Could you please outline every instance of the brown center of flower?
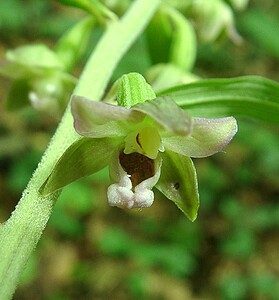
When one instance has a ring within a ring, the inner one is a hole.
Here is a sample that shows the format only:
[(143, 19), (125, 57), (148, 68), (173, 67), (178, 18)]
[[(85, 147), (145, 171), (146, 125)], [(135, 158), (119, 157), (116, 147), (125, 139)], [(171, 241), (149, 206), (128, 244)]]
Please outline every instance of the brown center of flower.
[(130, 154), (126, 154), (122, 151), (119, 156), (119, 160), (121, 165), (123, 168), (127, 173), (127, 174), (131, 176), (131, 180), (133, 187), (137, 186), (138, 184), (147, 179), (153, 176), (154, 176), (155, 172), (154, 164), (154, 160), (151, 159), (143, 155), (136, 152)]

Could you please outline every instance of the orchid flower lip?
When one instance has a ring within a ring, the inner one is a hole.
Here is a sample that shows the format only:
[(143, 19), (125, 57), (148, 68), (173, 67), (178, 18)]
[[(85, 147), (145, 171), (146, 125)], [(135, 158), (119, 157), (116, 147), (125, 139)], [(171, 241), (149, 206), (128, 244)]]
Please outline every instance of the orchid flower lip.
[(153, 176), (154, 176), (154, 160), (151, 159), (144, 155), (140, 154), (136, 152), (129, 154), (125, 154), (122, 150), (119, 155), (119, 162), (121, 166), (127, 174), (127, 175), (130, 179), (132, 183), (133, 188), (143, 181)]
[(111, 177), (114, 178), (115, 183), (109, 186), (107, 193), (108, 201), (111, 206), (116, 206), (122, 208), (137, 208), (150, 207), (154, 200), (154, 194), (152, 189), (159, 179), (160, 175), (162, 159), (159, 156), (155, 161), (139, 153), (134, 153), (126, 155), (123, 150), (112, 160), (114, 164), (110, 166)]

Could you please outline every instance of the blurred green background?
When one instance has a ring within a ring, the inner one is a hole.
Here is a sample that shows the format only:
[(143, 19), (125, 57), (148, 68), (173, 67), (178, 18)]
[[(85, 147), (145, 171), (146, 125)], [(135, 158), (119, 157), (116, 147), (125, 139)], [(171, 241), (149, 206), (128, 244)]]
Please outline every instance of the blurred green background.
[[(36, 250), (30, 260), (14, 297), (16, 300), (35, 299), (56, 300), (79, 299), (222, 299), (279, 299), (279, 128), (243, 118), (239, 120), (239, 132), (225, 152), (206, 159), (195, 160), (199, 181), (201, 206), (197, 220), (193, 224), (157, 191), (154, 206), (148, 209), (127, 211), (109, 207), (106, 200), (106, 188), (109, 184), (108, 170), (105, 170), (72, 184), (64, 189)], [(194, 73), (204, 78), (228, 77), (252, 74), (261, 75), (279, 82), (279, 2), (270, 0), (253, 0), (244, 12), (236, 13), (236, 26), (245, 41), (240, 45), (235, 45), (229, 40), (214, 45), (200, 44)], [(0, 90), (0, 221), (4, 222), (13, 210), (57, 125), (56, 121), (35, 111), (31, 106), (17, 112), (9, 112), (4, 108), (9, 82), (1, 78)], [(62, 6), (53, 1), (29, 0), (0, 1), (0, 56), (3, 60), (5, 50), (25, 44), (39, 41), (51, 46), (68, 27), (84, 16), (81, 11)], [(124, 73), (135, 71), (144, 73), (150, 65), (144, 34), (123, 59), (114, 75), (114, 79)], [(98, 31), (91, 39), (92, 46), (84, 57), (84, 62), (100, 35)], [(74, 72), (78, 76), (82, 67), (82, 63)]]

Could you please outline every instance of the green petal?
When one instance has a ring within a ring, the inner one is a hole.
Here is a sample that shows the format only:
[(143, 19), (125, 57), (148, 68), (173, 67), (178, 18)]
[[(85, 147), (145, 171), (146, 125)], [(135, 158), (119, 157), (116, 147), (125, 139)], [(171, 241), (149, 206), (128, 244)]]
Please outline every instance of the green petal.
[(100, 102), (91, 101), (83, 97), (73, 96), (72, 101), (72, 113), (74, 117), (74, 125), (77, 132), (81, 135), (88, 137), (106, 137), (125, 136), (138, 122), (143, 121), (144, 115), (139, 112), (133, 111), (129, 109), (118, 106), (108, 104)]
[(164, 137), (162, 142), (163, 142), (164, 147), (182, 155), (198, 158), (212, 155), (223, 150), (235, 135), (237, 131), (237, 124), (236, 120), (232, 117), (225, 118), (214, 119), (196, 118), (193, 119), (193, 129), (191, 135), (184, 137), (173, 136), (169, 137)]
[(164, 97), (159, 97), (153, 100), (147, 101), (143, 103), (133, 106), (132, 109), (141, 112), (145, 114), (154, 120), (162, 126), (166, 130), (182, 136), (188, 135), (191, 131), (192, 126), (191, 117), (174, 102), (171, 97), (167, 96), (162, 96)]
[(112, 154), (119, 146), (121, 140), (114, 138), (103, 138), (97, 139), (85, 138), (81, 138), (70, 146), (64, 153), (58, 161), (51, 173), (40, 189), (40, 193), (43, 195), (49, 194), (85, 176), (91, 175), (109, 164)]
[(160, 191), (169, 199), (174, 202), (191, 221), (193, 221), (196, 219), (199, 206), (199, 201), (198, 186), (196, 172), (195, 168), (191, 159), (188, 157), (166, 150), (162, 155), (163, 161), (161, 169), (161, 176), (155, 187)]

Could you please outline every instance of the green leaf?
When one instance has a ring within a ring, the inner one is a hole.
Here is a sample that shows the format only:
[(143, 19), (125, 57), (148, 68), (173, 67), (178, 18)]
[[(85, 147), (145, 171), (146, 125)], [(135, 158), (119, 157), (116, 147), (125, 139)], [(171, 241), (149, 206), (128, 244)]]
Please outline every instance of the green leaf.
[(184, 111), (173, 101), (171, 97), (164, 96), (162, 97), (157, 97), (156, 99), (139, 104), (132, 107), (132, 110), (136, 110), (145, 114), (154, 120), (161, 125), (165, 129), (176, 134), (184, 136), (190, 133), (192, 128), (192, 118)]
[(249, 10), (243, 14), (239, 21), (240, 27), (248, 37), (248, 38), (252, 39), (257, 46), (275, 57), (278, 62), (279, 58), (279, 49), (278, 28), (279, 24), (278, 17), (278, 13), (274, 13), (266, 12), (260, 10), (252, 9), (254, 10)]
[(205, 117), (243, 116), (250, 117), (271, 123), (279, 124), (279, 85), (277, 82), (257, 76), (244, 76), (235, 78), (223, 79), (215, 79), (203, 80), (185, 85), (179, 86), (162, 91), (158, 94), (171, 96), (176, 103), (184, 109), (188, 111), (192, 116)]
[(118, 87), (117, 101), (118, 105), (128, 108), (135, 105), (139, 103), (143, 103), (144, 101), (149, 100), (156, 98), (156, 94), (154, 92), (152, 88), (146, 81), (143, 76), (137, 73), (131, 73), (121, 76)]
[(191, 221), (193, 221), (196, 219), (199, 206), (199, 202), (198, 185), (195, 167), (192, 161), (189, 157), (178, 154), (167, 149), (162, 155), (163, 161), (161, 169), (161, 174), (160, 178), (158, 182), (155, 186), (160, 191), (169, 199), (174, 202)]
[(112, 154), (118, 147), (122, 140), (115, 138), (103, 138), (97, 139), (85, 138), (81, 138), (70, 146), (64, 153), (58, 161), (51, 173), (41, 187), (39, 192), (44, 196), (54, 192), (75, 181), (85, 176), (93, 174), (108, 165)]
[(210, 119), (202, 118), (193, 118), (193, 128), (191, 134), (185, 137), (177, 136), (170, 136), (164, 137), (162, 141), (164, 146), (168, 149), (180, 154), (188, 156), (197, 158), (206, 157), (214, 154), (223, 150), (233, 138), (237, 131), (237, 124), (236, 120), (232, 117), (225, 118)]

